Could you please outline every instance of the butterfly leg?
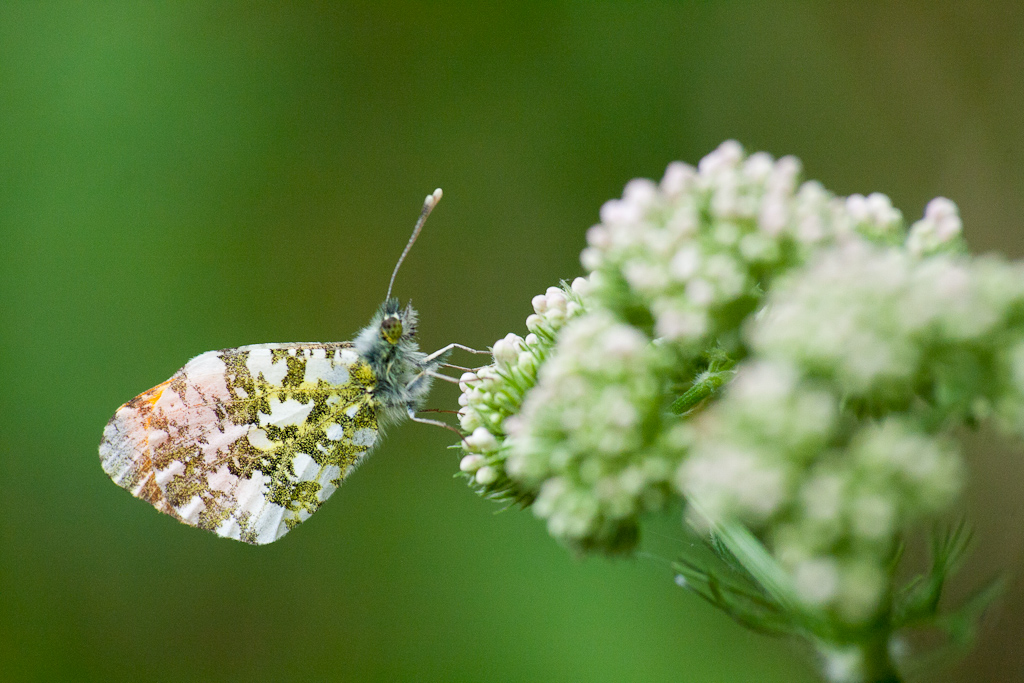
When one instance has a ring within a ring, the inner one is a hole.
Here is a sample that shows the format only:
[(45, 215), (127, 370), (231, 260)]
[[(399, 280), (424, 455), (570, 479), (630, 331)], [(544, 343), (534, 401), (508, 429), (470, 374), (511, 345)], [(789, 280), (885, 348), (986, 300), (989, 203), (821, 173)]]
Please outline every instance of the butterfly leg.
[(454, 433), (459, 436), (460, 440), (465, 441), (465, 439), (459, 431), (450, 425), (444, 422), (427, 418), (418, 417), (415, 410), (411, 407), (408, 407), (407, 411), (410, 419), (415, 422), (444, 428)]
[(410, 388), (425, 377), (429, 377), (445, 381), (453, 384), (462, 385), (475, 380), (472, 379), (466, 380), (449, 376), (430, 370), (423, 370), (405, 385)]
[(424, 361), (428, 363), (442, 356), (453, 349), (458, 349), (477, 354), (484, 354), (488, 355), (492, 352), (485, 350), (478, 350), (456, 343), (452, 343), (428, 355)]
[(440, 373), (427, 370), (421, 373), (433, 378), (442, 380), (450, 383), (457, 384), (462, 384), (462, 380), (457, 378), (448, 376)]
[(441, 363), (440, 367), (448, 368), (458, 370), (465, 372), (471, 372), (475, 369), (448, 363)]

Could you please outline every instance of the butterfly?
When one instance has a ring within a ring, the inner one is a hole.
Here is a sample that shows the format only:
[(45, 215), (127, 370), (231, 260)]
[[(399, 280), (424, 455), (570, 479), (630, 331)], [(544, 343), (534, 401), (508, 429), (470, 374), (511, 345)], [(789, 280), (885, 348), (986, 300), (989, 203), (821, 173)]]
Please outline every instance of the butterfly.
[(438, 372), (453, 348), (482, 353), (455, 343), (428, 355), (420, 351), (417, 342), (417, 314), (410, 304), (403, 308), (390, 294), (397, 271), (442, 193), (439, 188), (427, 196), (412, 235), (393, 272), (385, 302), (353, 342), (259, 344), (203, 353), (194, 358), (170, 378), (121, 406), (105, 428), (99, 450), (101, 466), (117, 485), (183, 523), (251, 544), (266, 544), (278, 539), (313, 514), (372, 450), (383, 426), (405, 419), (451, 428), (443, 422), (418, 417), (434, 378), (459, 381)]

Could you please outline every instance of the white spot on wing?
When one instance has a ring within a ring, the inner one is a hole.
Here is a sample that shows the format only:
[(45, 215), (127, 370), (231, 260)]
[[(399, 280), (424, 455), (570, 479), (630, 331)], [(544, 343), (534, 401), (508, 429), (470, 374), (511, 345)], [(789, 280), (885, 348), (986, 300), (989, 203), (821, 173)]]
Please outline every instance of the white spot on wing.
[(220, 537), (240, 540), (241, 530), (238, 524), (234, 519), (229, 517), (216, 528), (215, 533)]
[(250, 444), (254, 447), (263, 450), (271, 450), (277, 446), (277, 443), (269, 439), (264, 429), (254, 428), (248, 431), (247, 438)]
[(154, 479), (161, 490), (166, 490), (167, 485), (173, 476), (183, 473), (185, 470), (185, 465), (180, 461), (173, 459), (165, 469), (158, 469), (154, 468)]
[(325, 433), (326, 438), (335, 441), (342, 439), (344, 432), (343, 427), (337, 423), (332, 423), (326, 428)]
[(225, 400), (230, 397), (225, 378), (226, 367), (218, 352), (210, 351), (197, 356), (188, 362), (182, 369), (190, 389), (198, 392), (204, 400)]
[(349, 381), (349, 374), (348, 367), (341, 363), (334, 364), (330, 359), (313, 356), (306, 362), (304, 382), (315, 385), (320, 380), (336, 385), (344, 384)]
[(212, 462), (218, 459), (222, 454), (227, 452), (231, 444), (244, 436), (249, 430), (249, 426), (244, 424), (238, 425), (226, 421), (222, 423), (223, 429), (212, 427), (205, 434), (206, 444), (199, 444), (206, 462)]
[(208, 474), (207, 479), (208, 486), (210, 490), (228, 493), (238, 484), (239, 478), (230, 472), (227, 464), (222, 464), (217, 470)]
[(256, 470), (250, 479), (241, 479), (235, 490), (235, 495), (238, 505), (234, 513), (235, 518), (243, 518), (245, 513), (249, 513), (252, 526), (251, 530), (255, 533), (257, 543), (262, 544), (272, 542), (285, 533), (287, 529), (281, 524), (286, 509), (266, 500), (268, 477)]
[(377, 437), (377, 431), (369, 428), (365, 428), (356, 431), (352, 438), (352, 443), (356, 445), (369, 447), (373, 445)]
[(287, 361), (282, 358), (274, 364), (271, 350), (267, 348), (256, 348), (249, 351), (246, 363), (246, 367), (254, 378), (262, 374), (265, 381), (272, 385), (280, 385), (287, 374)]
[(261, 426), (271, 425), (278, 427), (303, 424), (314, 407), (314, 401), (304, 404), (293, 398), (288, 399), (282, 402), (276, 397), (269, 397), (270, 414), (258, 413), (259, 421)]
[(319, 466), (313, 458), (307, 454), (299, 452), (295, 456), (293, 460), (293, 467), (296, 477), (295, 481), (311, 481), (316, 480), (320, 470)]
[(193, 525), (197, 525), (199, 518), (199, 514), (205, 509), (205, 505), (199, 496), (195, 495), (183, 506), (177, 509), (178, 514), (187, 522)]
[(167, 441), (169, 435), (166, 431), (159, 429), (154, 429), (148, 433), (147, 439), (148, 445), (150, 449), (155, 449)]
[(321, 489), (318, 493), (318, 498), (322, 503), (338, 488), (330, 483), (341, 475), (341, 468), (335, 465), (326, 466), (320, 477), (320, 481), (322, 485)]

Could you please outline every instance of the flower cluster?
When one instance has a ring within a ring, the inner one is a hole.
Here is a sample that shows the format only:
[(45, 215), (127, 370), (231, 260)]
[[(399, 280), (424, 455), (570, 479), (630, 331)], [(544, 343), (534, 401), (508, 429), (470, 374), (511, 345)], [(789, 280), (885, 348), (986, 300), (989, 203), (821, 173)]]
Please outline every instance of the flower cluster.
[[(494, 345), (495, 363), (463, 377), (461, 424), (467, 435), (461, 469), (483, 495), (530, 503), (554, 536), (575, 547), (616, 551), (630, 547), (640, 512), (660, 508), (666, 499), (666, 475), (685, 455), (686, 445), (672, 434), (666, 409), (682, 392), (711, 394), (725, 372), (709, 378), (712, 365), (727, 368), (746, 353), (741, 325), (758, 307), (771, 282), (829, 245), (864, 242), (897, 243), (904, 238), (903, 218), (883, 194), (837, 198), (814, 182), (799, 183), (800, 162), (789, 156), (776, 161), (762, 152), (746, 157), (737, 143), (728, 141), (693, 168), (678, 162), (670, 165), (661, 181), (631, 180), (620, 199), (607, 202), (601, 209), (602, 222), (589, 230), (581, 260), (591, 274), (568, 289), (554, 288), (534, 299), (526, 340), (512, 334)], [(919, 254), (959, 244), (956, 208), (947, 200), (935, 200), (914, 229)]]
[(909, 251), (913, 254), (919, 256), (944, 251), (960, 244), (959, 238), (962, 232), (962, 223), (956, 205), (951, 201), (943, 197), (934, 198), (926, 207), (924, 218), (912, 225), (906, 244)]
[(700, 513), (713, 520), (736, 519), (764, 535), (776, 559), (792, 574), (798, 595), (808, 604), (830, 609), (846, 622), (861, 623), (878, 616), (888, 589), (887, 568), (901, 533), (918, 520), (947, 511), (962, 487), (965, 467), (959, 448), (949, 435), (949, 427), (996, 413), (1012, 431), (1024, 432), (1024, 388), (1017, 358), (1024, 333), (1024, 269), (995, 260), (938, 255), (921, 260), (909, 250), (853, 244), (825, 252), (812, 266), (777, 281), (763, 313), (746, 334), (753, 354), (723, 397), (694, 425), (693, 448), (679, 472), (679, 489)]
[(482, 495), (529, 504), (554, 537), (577, 549), (616, 552), (634, 547), (641, 516), (679, 497), (687, 504), (687, 518), (699, 531), (739, 522), (756, 535), (806, 608), (851, 626), (870, 623), (886, 610), (893, 591), (889, 562), (906, 528), (949, 509), (963, 485), (964, 463), (949, 427), (994, 416), (1019, 433), (1024, 422), (1024, 269), (995, 260), (966, 257), (955, 204), (937, 197), (910, 230), (884, 194), (838, 198), (813, 181), (800, 183), (798, 161), (745, 154), (728, 141), (694, 168), (674, 162), (659, 183), (637, 179), (601, 209), (601, 223), (590, 229), (581, 259), (590, 276), (534, 298), (526, 339), (511, 334), (493, 345), (494, 363), (464, 376), (460, 420), (466, 435), (461, 470)]
[(462, 375), (459, 418), (465, 436), (462, 446), (467, 453), (460, 462), (460, 470), (481, 495), (492, 499), (528, 504), (535, 498), (535, 491), (510, 478), (506, 472), (505, 463), (508, 453), (506, 420), (520, 412), (525, 393), (536, 384), (538, 370), (547, 358), (560, 330), (568, 322), (584, 313), (584, 298), (591, 288), (587, 280), (578, 277), (570, 287), (550, 287), (545, 294), (534, 297), (532, 303), (534, 311), (525, 321), (529, 332), (525, 338), (512, 333), (497, 341), (492, 348), (494, 363)]
[[(735, 353), (741, 342), (736, 336), (741, 322), (754, 311), (775, 277), (804, 262), (824, 246), (864, 240), (886, 244), (902, 243), (905, 231), (902, 217), (884, 194), (836, 198), (815, 181), (799, 182), (800, 164), (793, 156), (774, 160), (763, 152), (745, 157), (739, 144), (729, 140), (702, 160), (696, 169), (678, 162), (671, 164), (659, 184), (641, 178), (628, 183), (621, 199), (606, 202), (601, 210), (601, 223), (589, 229), (581, 260), (585, 268), (594, 272), (595, 299), (622, 319), (649, 329), (652, 336), (673, 343), (689, 355), (699, 355), (716, 343)], [(951, 201), (933, 200), (925, 219), (914, 226), (915, 248), (922, 253), (959, 244), (959, 218)]]
[(582, 550), (598, 548), (611, 552), (633, 548), (637, 535), (638, 513), (660, 508), (669, 496), (675, 462), (666, 457), (659, 443), (664, 409), (660, 368), (664, 363), (658, 349), (636, 328), (617, 321), (606, 311), (595, 311), (573, 320), (562, 330), (550, 359), (542, 366), (536, 387), (526, 396), (521, 412), (507, 423), (512, 442), (505, 467), (508, 475), (529, 489), (539, 491), (532, 511), (546, 521), (550, 534)]
[(642, 515), (681, 501), (688, 525), (706, 538), (706, 554), (679, 558), (680, 581), (742, 621), (771, 632), (808, 634), (831, 665), (846, 657), (842, 671), (893, 672), (881, 642), (910, 622), (940, 624), (938, 596), (968, 537), (961, 527), (933, 546), (934, 560), (926, 579), (899, 590), (893, 569), (904, 534), (950, 510), (963, 486), (966, 468), (953, 428), (992, 417), (1013, 433), (1024, 434), (1024, 267), (995, 259), (967, 257), (958, 210), (950, 200), (936, 197), (910, 229), (884, 194), (834, 196), (814, 181), (801, 182), (799, 161), (744, 151), (728, 141), (694, 167), (673, 162), (660, 182), (635, 180), (601, 208), (601, 222), (589, 229), (581, 261), (589, 276), (535, 298), (525, 339), (512, 333), (493, 345), (494, 363), (463, 376), (460, 419), (464, 432), (462, 473), (481, 495), (531, 506), (555, 538), (580, 551), (623, 552), (635, 546)]

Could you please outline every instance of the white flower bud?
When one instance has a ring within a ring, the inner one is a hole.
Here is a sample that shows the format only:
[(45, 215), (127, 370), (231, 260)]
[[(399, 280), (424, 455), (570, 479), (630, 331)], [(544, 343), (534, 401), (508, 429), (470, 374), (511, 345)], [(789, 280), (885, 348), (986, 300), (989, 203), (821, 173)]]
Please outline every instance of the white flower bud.
[(767, 189), (769, 193), (792, 194), (796, 186), (796, 181), (802, 169), (801, 162), (794, 156), (787, 155), (777, 160), (770, 176), (766, 182)]
[(642, 218), (642, 207), (626, 201), (618, 200), (609, 200), (602, 205), (599, 213), (602, 223), (607, 224), (629, 224), (639, 222)]
[(773, 194), (765, 197), (762, 202), (758, 218), (758, 228), (769, 236), (775, 237), (782, 233), (788, 223), (790, 210), (786, 197)]
[(477, 427), (465, 440), (466, 444), (469, 449), (480, 452), (494, 451), (498, 446), (498, 442), (494, 435), (484, 427)]
[(819, 215), (812, 214), (801, 217), (797, 225), (796, 236), (799, 242), (806, 245), (815, 244), (823, 240), (826, 236), (826, 229)]
[(580, 258), (581, 265), (588, 271), (593, 271), (599, 268), (603, 262), (603, 258), (601, 252), (593, 247), (587, 247), (581, 251)]
[(475, 481), (479, 484), (485, 486), (492, 484), (499, 478), (499, 473), (494, 467), (488, 466), (484, 466), (475, 472)]
[(881, 226), (890, 226), (899, 221), (901, 217), (899, 211), (892, 206), (890, 198), (884, 194), (875, 192), (870, 194), (866, 199), (867, 208), (870, 216), (875, 223)]
[(504, 365), (512, 365), (517, 361), (519, 352), (523, 345), (523, 340), (517, 335), (510, 333), (500, 340), (496, 341), (492, 348), (492, 353), (497, 363)]
[(661, 190), (667, 195), (672, 196), (680, 194), (688, 189), (691, 184), (695, 181), (696, 171), (693, 167), (678, 161), (669, 163), (660, 184)]
[(538, 295), (532, 298), (531, 304), (536, 314), (543, 314), (547, 310), (548, 302), (546, 295)]
[(659, 338), (677, 341), (698, 338), (706, 332), (708, 327), (707, 316), (701, 312), (668, 309), (658, 312), (655, 327), (655, 331)]
[(536, 346), (539, 342), (537, 335), (530, 332), (525, 338), (524, 342), (528, 347), (532, 347)]
[(840, 585), (840, 578), (839, 569), (835, 560), (830, 557), (811, 558), (801, 563), (796, 567), (794, 574), (794, 586), (799, 596), (808, 604), (818, 606), (827, 604), (836, 598)]
[(656, 200), (658, 191), (657, 185), (651, 180), (644, 178), (636, 178), (628, 182), (624, 188), (623, 193), (623, 200), (642, 209), (646, 209)]
[(550, 308), (547, 312), (544, 317), (548, 324), (557, 329), (566, 320), (566, 311), (555, 308)]
[(470, 454), (462, 458), (459, 466), (461, 471), (469, 473), (475, 472), (482, 466), (485, 461), (483, 456), (476, 454)]
[(714, 216), (720, 219), (727, 219), (735, 217), (739, 214), (740, 204), (736, 182), (732, 175), (727, 173), (723, 173), (718, 176), (711, 202), (711, 210)]
[(689, 282), (686, 287), (686, 296), (689, 301), (697, 306), (704, 307), (709, 305), (714, 299), (714, 289), (708, 282), (702, 279), (694, 279)]
[(654, 293), (664, 289), (666, 282), (665, 274), (658, 266), (645, 260), (633, 259), (624, 264), (623, 273), (628, 283), (632, 288), (641, 292), (647, 292)]
[(601, 250), (607, 250), (612, 246), (613, 242), (610, 232), (605, 226), (598, 224), (588, 229), (586, 233), (586, 241), (589, 246)]
[(572, 290), (578, 297), (585, 298), (592, 293), (593, 287), (591, 283), (586, 278), (578, 277), (573, 280), (571, 286)]
[(464, 432), (471, 432), (482, 425), (479, 415), (476, 410), (466, 410), (459, 413), (459, 422), (461, 427)]
[(869, 210), (866, 198), (860, 194), (852, 194), (846, 200), (846, 210), (855, 221), (860, 222), (864, 222), (868, 220), (869, 216)]
[(828, 680), (838, 683), (862, 683), (864, 679), (864, 653), (859, 647), (852, 646), (843, 648), (828, 649), (825, 653), (824, 669)]
[(942, 196), (933, 198), (926, 206), (924, 214), (926, 219), (932, 220), (937, 222), (952, 217), (959, 217), (957, 205), (952, 201)]
[(536, 314), (531, 314), (526, 320), (526, 326), (532, 333), (543, 327), (544, 323), (544, 318)]
[(749, 180), (757, 183), (761, 183), (765, 181), (774, 169), (774, 164), (771, 156), (765, 152), (757, 152), (749, 156), (743, 165), (743, 175)]
[(716, 175), (723, 170), (734, 168), (743, 159), (743, 147), (734, 140), (726, 140), (717, 149), (701, 159), (698, 165), (698, 170), (701, 175), (708, 177)]
[(514, 346), (504, 339), (500, 339), (493, 344), (492, 351), (493, 357), (498, 364), (503, 365), (508, 365), (515, 362), (518, 354)]
[(929, 202), (925, 210), (925, 220), (933, 222), (935, 236), (938, 242), (943, 243), (947, 242), (961, 234), (962, 230), (962, 222), (955, 203), (944, 197), (936, 197)]
[(563, 313), (566, 311), (567, 299), (563, 291), (559, 288), (552, 287), (547, 290), (546, 295), (547, 307), (548, 311), (555, 310), (561, 311)]
[(643, 334), (630, 325), (619, 324), (607, 330), (604, 334), (602, 340), (602, 351), (611, 359), (627, 362), (638, 356), (646, 346), (647, 341)]
[(531, 351), (523, 351), (518, 354), (517, 366), (525, 372), (533, 372), (537, 369), (538, 363), (537, 357)]
[(483, 382), (491, 381), (499, 379), (500, 377), (493, 366), (485, 366), (476, 370), (479, 379)]
[(701, 257), (699, 250), (694, 246), (688, 246), (679, 250), (672, 258), (669, 265), (669, 270), (672, 276), (679, 282), (685, 282), (695, 275), (699, 266)]
[(508, 343), (515, 347), (518, 352), (523, 346), (524, 342), (523, 338), (518, 335), (514, 333), (508, 333), (503, 339)]
[(681, 238), (692, 237), (698, 230), (700, 226), (700, 218), (697, 212), (697, 208), (691, 203), (687, 203), (677, 207), (667, 219), (665, 223), (665, 229), (668, 236), (677, 241)]

